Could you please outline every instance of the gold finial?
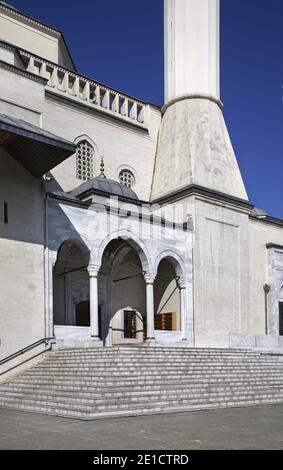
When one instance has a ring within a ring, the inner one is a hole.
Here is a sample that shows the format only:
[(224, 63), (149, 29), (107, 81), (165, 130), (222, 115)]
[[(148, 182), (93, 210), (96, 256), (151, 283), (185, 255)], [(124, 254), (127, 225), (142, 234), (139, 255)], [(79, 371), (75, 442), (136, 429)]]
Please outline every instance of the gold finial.
[(102, 178), (106, 178), (105, 173), (104, 157), (101, 157), (100, 168), (100, 177)]

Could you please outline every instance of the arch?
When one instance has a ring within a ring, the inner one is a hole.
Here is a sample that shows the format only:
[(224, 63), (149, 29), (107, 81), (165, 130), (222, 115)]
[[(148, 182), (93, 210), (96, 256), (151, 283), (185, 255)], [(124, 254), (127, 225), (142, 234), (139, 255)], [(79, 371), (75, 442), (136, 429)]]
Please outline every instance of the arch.
[(119, 231), (114, 231), (105, 238), (101, 243), (98, 249), (96, 256), (92, 250), (91, 255), (91, 262), (97, 266), (101, 266), (103, 254), (107, 246), (111, 241), (119, 238), (128, 242), (136, 251), (140, 259), (142, 267), (145, 272), (150, 273), (154, 272), (153, 267), (151, 262), (151, 258), (148, 250), (144, 243), (135, 235), (133, 233), (126, 230), (117, 230)]
[(129, 244), (126, 244), (119, 247), (116, 252), (112, 263), (111, 264), (111, 273), (115, 268), (115, 267), (120, 265), (125, 257), (133, 247)]
[(92, 146), (95, 153), (98, 154), (98, 147), (96, 143), (86, 134), (84, 134), (79, 136), (74, 139), (74, 143), (77, 145), (78, 143), (82, 141), (86, 141)]
[(57, 245), (56, 249), (57, 255), (56, 260), (57, 262), (59, 253), (64, 246), (64, 245), (68, 243), (71, 245), (76, 245), (79, 249), (85, 256), (86, 257), (86, 261), (89, 263), (91, 254), (89, 249), (85, 243), (80, 239), (72, 238), (67, 238), (62, 241), (59, 242), (61, 243)]
[(181, 331), (182, 325), (182, 313), (181, 290), (183, 287), (185, 279), (183, 262), (179, 254), (171, 250), (166, 250), (157, 255), (155, 262), (156, 276), (154, 284), (154, 315), (155, 329), (158, 331)]
[[(108, 236), (99, 249), (103, 250), (98, 277), (98, 282), (101, 287), (99, 291), (98, 302), (101, 308), (101, 337), (104, 343), (109, 346), (113, 344), (120, 344), (130, 342), (142, 342), (144, 337), (144, 319), (146, 316), (146, 298), (145, 281), (143, 273), (143, 268), (139, 252), (136, 248), (136, 245), (121, 237), (115, 237), (111, 236), (110, 241)], [(139, 333), (130, 338), (125, 333), (125, 324), (129, 325), (133, 321), (139, 325)], [(125, 322), (125, 315), (131, 316), (130, 320)]]
[(162, 260), (167, 259), (171, 263), (175, 270), (176, 274), (179, 278), (184, 278), (185, 276), (185, 269), (183, 261), (180, 255), (176, 252), (172, 250), (166, 250), (162, 252), (156, 257), (154, 264), (154, 273), (157, 273), (159, 265)]
[(74, 140), (77, 146), (76, 153), (76, 178), (79, 180), (85, 181), (93, 179), (95, 175), (95, 165), (96, 161), (97, 147), (95, 143), (86, 135), (78, 137)]
[[(53, 270), (53, 310), (54, 324), (57, 326), (90, 326), (89, 315), (87, 309), (89, 310), (90, 295), (89, 294), (89, 278), (87, 268), (89, 263), (90, 253), (86, 246), (80, 240), (74, 239), (66, 239), (58, 248), (56, 260)], [(84, 303), (84, 309), (77, 312), (77, 305)], [(80, 319), (78, 324), (76, 321)]]

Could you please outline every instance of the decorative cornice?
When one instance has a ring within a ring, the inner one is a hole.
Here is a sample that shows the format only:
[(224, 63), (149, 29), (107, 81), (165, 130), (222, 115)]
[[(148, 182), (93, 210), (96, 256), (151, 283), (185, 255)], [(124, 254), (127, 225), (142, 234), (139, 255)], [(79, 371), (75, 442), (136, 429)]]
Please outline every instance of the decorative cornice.
[(163, 106), (161, 110), (162, 114), (165, 114), (166, 110), (173, 105), (181, 101), (196, 99), (203, 99), (208, 100), (218, 105), (221, 110), (223, 110), (224, 106), (222, 102), (218, 98), (211, 95), (198, 93), (195, 93), (191, 94), (187, 94), (181, 95), (171, 100)]
[(16, 51), (16, 46), (12, 45), (12, 44), (2, 40), (0, 40), (0, 44), (1, 48), (2, 48), (12, 51)]
[(36, 75), (30, 72), (24, 70), (16, 66), (0, 60), (0, 67), (4, 69), (8, 70), (12, 72), (25, 77), (42, 84), (45, 86), (47, 85), (48, 81), (46, 78)]

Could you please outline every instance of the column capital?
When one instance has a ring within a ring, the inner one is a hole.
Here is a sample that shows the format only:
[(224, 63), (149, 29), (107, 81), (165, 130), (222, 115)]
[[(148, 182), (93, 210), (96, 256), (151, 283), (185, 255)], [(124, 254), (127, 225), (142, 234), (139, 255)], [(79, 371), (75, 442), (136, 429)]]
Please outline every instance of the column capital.
[(89, 274), (89, 277), (92, 278), (97, 278), (99, 273), (100, 268), (101, 267), (96, 265), (90, 264), (87, 269)]
[(186, 287), (186, 279), (184, 278), (179, 278), (178, 281), (178, 285), (179, 289), (183, 290), (186, 289), (187, 285)]
[(145, 283), (148, 285), (153, 285), (156, 277), (156, 274), (149, 273), (145, 273), (147, 274), (144, 274)]

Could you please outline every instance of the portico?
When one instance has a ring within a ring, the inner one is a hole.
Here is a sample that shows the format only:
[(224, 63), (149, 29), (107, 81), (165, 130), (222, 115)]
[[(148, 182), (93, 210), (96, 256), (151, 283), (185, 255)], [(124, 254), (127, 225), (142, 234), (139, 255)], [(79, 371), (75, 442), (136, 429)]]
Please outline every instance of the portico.
[[(59, 345), (65, 345), (94, 347), (103, 345), (108, 347), (117, 344), (159, 344), (174, 345), (193, 344), (192, 331), (188, 331), (192, 322), (189, 314), (192, 309), (192, 232), (190, 226), (174, 225), (149, 214), (139, 214), (139, 207), (134, 211), (135, 200), (131, 201), (132, 213), (127, 212), (127, 227), (125, 228), (125, 220), (123, 207), (120, 202), (119, 212), (107, 211), (107, 220), (100, 204), (88, 203), (77, 205), (72, 199), (68, 203), (50, 195), (50, 211), (53, 215), (49, 222), (49, 252), (54, 264), (55, 253), (56, 257), (49, 288), (49, 319), (53, 318), (55, 338)], [(70, 238), (60, 243), (60, 233), (68, 233)], [(107, 233), (108, 228), (115, 225), (121, 229)], [(109, 201), (106, 197), (103, 204), (107, 207)], [(100, 230), (92, 229), (100, 226)]]

